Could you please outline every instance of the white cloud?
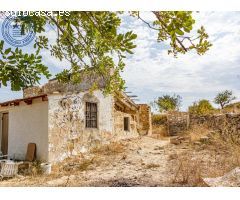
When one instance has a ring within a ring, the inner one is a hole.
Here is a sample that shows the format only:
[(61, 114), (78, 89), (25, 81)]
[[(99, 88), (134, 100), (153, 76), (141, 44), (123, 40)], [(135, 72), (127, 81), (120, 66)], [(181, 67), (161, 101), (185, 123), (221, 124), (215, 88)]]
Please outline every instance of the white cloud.
[(123, 75), (126, 80), (129, 90), (135, 91), (139, 96), (142, 102), (151, 100), (164, 93), (177, 93), (183, 96), (183, 107), (185, 110), (190, 103), (201, 98), (213, 99), (214, 95), (218, 92), (225, 89), (230, 89), (234, 91), (235, 95), (240, 96), (239, 88), (240, 84), (240, 60), (239, 56), (240, 52), (240, 12), (202, 12), (198, 13), (194, 13), (197, 22), (194, 28), (198, 28), (203, 24), (210, 36), (209, 39), (213, 42), (213, 47), (203, 56), (199, 56), (194, 53), (185, 54), (176, 59), (167, 55), (166, 46), (162, 48), (163, 44), (156, 42), (156, 31), (155, 33), (142, 23), (128, 21), (127, 25), (135, 30), (136, 34), (141, 34), (137, 40), (137, 45), (136, 54), (127, 60), (127, 66)]

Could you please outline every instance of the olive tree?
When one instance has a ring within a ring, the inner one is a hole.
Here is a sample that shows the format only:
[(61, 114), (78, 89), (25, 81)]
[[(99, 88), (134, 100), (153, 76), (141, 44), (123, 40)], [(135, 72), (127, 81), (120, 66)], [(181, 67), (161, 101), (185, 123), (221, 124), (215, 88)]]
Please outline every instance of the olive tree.
[(225, 90), (225, 91), (218, 93), (214, 100), (214, 103), (219, 104), (221, 106), (221, 110), (222, 109), (228, 104), (237, 98), (235, 96), (234, 97), (232, 91), (228, 90)]
[(158, 97), (158, 99), (154, 101), (155, 104), (159, 111), (162, 112), (176, 111), (179, 110), (179, 109), (181, 105), (181, 100), (182, 100), (181, 96), (175, 94), (172, 96), (168, 95), (164, 95), (160, 97)]

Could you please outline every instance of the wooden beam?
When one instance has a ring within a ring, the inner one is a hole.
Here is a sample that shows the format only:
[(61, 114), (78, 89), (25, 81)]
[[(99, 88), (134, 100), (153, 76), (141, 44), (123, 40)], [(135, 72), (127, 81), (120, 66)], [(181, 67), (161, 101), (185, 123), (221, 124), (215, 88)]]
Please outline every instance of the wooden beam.
[(14, 106), (19, 106), (20, 102), (14, 102)]
[(47, 96), (43, 96), (42, 99), (42, 101), (48, 101), (48, 97)]
[(31, 105), (32, 103), (32, 99), (25, 99), (24, 101), (27, 105)]
[(10, 104), (8, 103), (4, 104), (2, 104), (1, 107), (6, 107)]

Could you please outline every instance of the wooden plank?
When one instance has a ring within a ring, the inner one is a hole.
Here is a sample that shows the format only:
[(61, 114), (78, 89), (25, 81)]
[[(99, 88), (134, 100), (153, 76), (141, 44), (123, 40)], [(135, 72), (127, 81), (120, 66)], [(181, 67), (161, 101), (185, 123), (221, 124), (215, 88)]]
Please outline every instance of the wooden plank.
[(3, 113), (2, 118), (2, 133), (1, 146), (1, 150), (3, 154), (3, 155), (7, 155), (8, 153), (8, 128), (9, 120), (8, 113)]
[(36, 158), (36, 144), (34, 143), (29, 143), (27, 149), (26, 157), (25, 160), (31, 162), (35, 160)]

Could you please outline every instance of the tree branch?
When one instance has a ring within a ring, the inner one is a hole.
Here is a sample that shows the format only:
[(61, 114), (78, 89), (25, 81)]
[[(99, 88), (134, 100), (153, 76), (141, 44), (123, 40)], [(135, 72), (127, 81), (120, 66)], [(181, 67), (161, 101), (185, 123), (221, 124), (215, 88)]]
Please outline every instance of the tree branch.
[[(160, 15), (158, 11), (152, 11), (162, 25), (166, 32), (167, 32), (167, 26), (162, 20)], [(187, 49), (179, 39), (180, 38), (176, 37), (176, 40), (178, 43), (184, 50), (185, 52), (189, 51)]]

